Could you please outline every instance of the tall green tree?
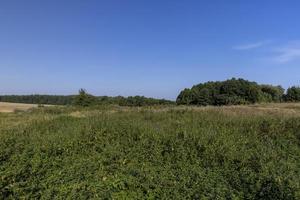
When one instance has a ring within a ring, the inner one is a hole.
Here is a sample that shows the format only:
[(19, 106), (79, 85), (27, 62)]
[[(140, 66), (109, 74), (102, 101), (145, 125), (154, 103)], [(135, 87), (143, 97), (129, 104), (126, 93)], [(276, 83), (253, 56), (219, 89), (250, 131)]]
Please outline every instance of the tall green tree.
[(88, 94), (85, 89), (80, 89), (78, 95), (74, 97), (73, 105), (85, 107), (90, 106), (96, 103), (97, 99), (97, 98), (92, 95)]
[(264, 94), (265, 92), (265, 96), (271, 98), (271, 100), (269, 101), (278, 102), (282, 101), (282, 100), (284, 93), (284, 89), (280, 86), (265, 85), (261, 85), (261, 89)]
[(185, 105), (191, 104), (191, 103), (193, 100), (193, 96), (191, 90), (192, 89), (186, 89), (188, 88), (184, 89), (185, 90), (181, 91), (176, 100), (177, 104), (181, 105), (183, 104), (187, 104)]
[(300, 101), (300, 87), (293, 86), (293, 87), (288, 88), (287, 93), (285, 96), (285, 100), (289, 102), (296, 102)]

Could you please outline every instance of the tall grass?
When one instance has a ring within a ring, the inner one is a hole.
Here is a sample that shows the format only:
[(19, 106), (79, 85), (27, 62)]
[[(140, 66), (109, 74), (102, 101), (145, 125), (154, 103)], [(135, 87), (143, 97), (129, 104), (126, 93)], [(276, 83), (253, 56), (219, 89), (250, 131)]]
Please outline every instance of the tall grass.
[(66, 108), (41, 108), (28, 112), (0, 115), (0, 198), (5, 199), (23, 198), (28, 199), (40, 198), (47, 199), (87, 199), (91, 198), (98, 199), (300, 199), (300, 117), (296, 115), (283, 115), (271, 113), (259, 114), (243, 111), (244, 107), (226, 108), (194, 109), (189, 107), (121, 108), (111, 106), (90, 109)]

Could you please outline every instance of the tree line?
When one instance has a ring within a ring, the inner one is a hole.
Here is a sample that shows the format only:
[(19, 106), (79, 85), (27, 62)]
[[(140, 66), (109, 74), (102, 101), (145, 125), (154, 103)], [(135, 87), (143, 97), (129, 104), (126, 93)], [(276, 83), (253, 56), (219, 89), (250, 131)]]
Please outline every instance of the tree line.
[(72, 104), (75, 95), (64, 96), (62, 95), (4, 95), (0, 96), (0, 102), (22, 103), (33, 104), (39, 104), (58, 105), (68, 105)]
[(296, 102), (300, 101), (300, 87), (295, 86), (288, 88), (286, 93), (282, 86), (277, 86), (261, 84), (242, 79), (233, 78), (225, 81), (211, 81), (194, 85), (191, 89), (187, 88), (181, 91), (176, 100), (176, 103), (180, 105), (199, 105), (203, 106), (210, 105), (231, 105), (250, 104), (266, 102)]
[(169, 100), (161, 99), (149, 98), (142, 96), (131, 96), (127, 97), (119, 96), (115, 97), (103, 96), (94, 96), (88, 93), (84, 89), (80, 89), (78, 95), (70, 95), (66, 96), (60, 95), (6, 95), (0, 96), (0, 102), (24, 103), (33, 104), (37, 104), (60, 105), (72, 105), (81, 106), (102, 105), (106, 105), (113, 104), (123, 106), (142, 106), (163, 105), (167, 105), (174, 104), (174, 102)]
[[(285, 91), (282, 86), (277, 86), (261, 84), (242, 79), (233, 78), (225, 81), (211, 81), (195, 85), (191, 88), (187, 88), (181, 91), (176, 100), (177, 105), (198, 105), (202, 106), (211, 105), (233, 105), (250, 104), (266, 102), (300, 102), (300, 87), (292, 86)], [(26, 103), (35, 104), (64, 105), (89, 106), (94, 105), (113, 104), (123, 106), (141, 106), (164, 105), (170, 105), (176, 103), (172, 101), (163, 99), (148, 98), (143, 96), (131, 96), (127, 97), (119, 96), (114, 97), (104, 96), (94, 96), (90, 94), (83, 89), (80, 89), (78, 95), (66, 95), (68, 96), (61, 95), (6, 95), (0, 96), (0, 102)]]
[(94, 105), (113, 104), (123, 106), (144, 106), (163, 105), (167, 105), (174, 104), (174, 102), (169, 100), (161, 99), (149, 98), (142, 96), (133, 96), (125, 97), (121, 96), (113, 97), (103, 96), (97, 97), (92, 95), (88, 93), (84, 89), (80, 89), (78, 95), (73, 98), (73, 100), (72, 104), (76, 106), (87, 106)]

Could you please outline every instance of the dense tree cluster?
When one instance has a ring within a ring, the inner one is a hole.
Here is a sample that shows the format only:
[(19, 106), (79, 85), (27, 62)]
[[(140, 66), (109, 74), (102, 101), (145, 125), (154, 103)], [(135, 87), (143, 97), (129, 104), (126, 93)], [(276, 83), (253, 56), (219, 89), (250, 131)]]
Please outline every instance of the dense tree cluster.
[(300, 101), (300, 88), (296, 87), (292, 87), (287, 90), (287, 94), (283, 93), (285, 92), (281, 86), (263, 85), (258, 84), (255, 82), (248, 81), (243, 79), (238, 79), (232, 78), (232, 79), (224, 81), (208, 82), (199, 84), (194, 86), (190, 89), (185, 89), (181, 91), (176, 100), (177, 104), (194, 105), (232, 105), (247, 104), (265, 102), (271, 102), (294, 101)]

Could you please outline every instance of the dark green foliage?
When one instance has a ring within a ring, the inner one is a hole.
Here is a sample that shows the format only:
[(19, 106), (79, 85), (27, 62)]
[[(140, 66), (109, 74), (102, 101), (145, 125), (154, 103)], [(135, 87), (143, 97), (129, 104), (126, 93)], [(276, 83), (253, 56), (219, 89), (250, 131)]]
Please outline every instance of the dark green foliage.
[(6, 102), (19, 103), (38, 104), (59, 105), (67, 105), (72, 103), (74, 96), (72, 95), (68, 96), (52, 95), (2, 95), (4, 96), (0, 96), (0, 102)]
[(86, 90), (82, 89), (80, 89), (78, 95), (74, 97), (73, 105), (78, 106), (86, 107), (88, 106), (95, 105), (97, 103), (97, 99), (96, 97), (91, 95), (86, 92)]
[(260, 191), (256, 194), (255, 199), (260, 200), (271, 200), (278, 199), (291, 200), (295, 199), (295, 193), (288, 183), (287, 180), (280, 184), (279, 183), (279, 182), (270, 177), (271, 178), (266, 178), (261, 184), (261, 186)]
[(115, 97), (110, 97), (105, 96), (101, 97), (98, 97), (98, 104), (102, 105), (105, 104), (113, 104), (123, 106), (144, 106), (163, 105), (170, 105), (174, 104), (174, 102), (169, 100), (161, 99), (148, 98), (143, 96), (130, 96), (126, 98), (126, 97), (119, 96)]
[[(180, 92), (180, 93), (177, 98), (176, 102), (178, 103), (176, 104), (181, 104), (186, 105), (193, 104), (196, 102), (192, 102), (196, 99), (192, 93), (191, 89), (190, 89), (187, 88)], [(207, 98), (203, 98), (203, 102), (204, 101), (202, 105), (206, 103), (208, 96)], [(201, 100), (202, 102), (202, 99)]]
[(173, 104), (173, 102), (168, 100), (162, 99), (147, 98), (143, 96), (130, 96), (128, 97), (119, 103), (119, 105), (124, 106), (145, 106), (162, 105), (169, 105)]
[(265, 98), (264, 101), (267, 102), (281, 102), (283, 100), (284, 90), (281, 86), (264, 85), (261, 85), (261, 91), (265, 94)]
[(220, 82), (221, 81), (213, 82), (208, 82), (201, 84), (196, 85), (189, 89), (184, 89), (179, 95), (176, 100), (177, 104), (194, 105), (234, 105), (255, 103), (264, 102), (278, 102), (282, 101), (282, 97), (284, 93), (284, 89), (280, 86), (263, 85), (259, 85), (255, 82), (251, 82), (243, 79), (238, 79), (232, 78), (232, 79)]
[[(299, 136), (300, 118), (267, 115), (261, 116), (239, 114), (235, 116), (220, 112), (221, 110), (200, 111), (169, 109), (165, 111), (146, 109), (141, 110), (133, 108), (129, 111), (103, 109), (99, 110), (93, 110), (78, 108), (42, 108), (33, 112), (9, 115), (0, 115), (0, 119), (3, 124), (7, 117), (19, 117), (20, 123), (17, 127), (10, 126), (0, 127), (0, 199), (157, 199), (278, 199), (300, 199), (300, 149)], [(81, 113), (92, 112), (84, 117), (71, 115), (74, 111)], [(20, 118), (30, 120), (22, 125)]]
[(288, 88), (287, 93), (285, 97), (285, 100), (288, 102), (296, 102), (300, 101), (300, 87), (298, 87), (292, 86), (294, 87)]
[(81, 104), (86, 106), (91, 105), (106, 105), (113, 104), (123, 106), (142, 106), (165, 105), (170, 105), (175, 103), (169, 100), (161, 99), (148, 98), (143, 96), (131, 96), (127, 97), (118, 96), (114, 97), (102, 96), (97, 97), (86, 93), (86, 91), (82, 90), (84, 91), (80, 91), (81, 95), (60, 96), (50, 95), (8, 95), (0, 96), (0, 102), (26, 103), (32, 104), (63, 105), (81, 105)]

